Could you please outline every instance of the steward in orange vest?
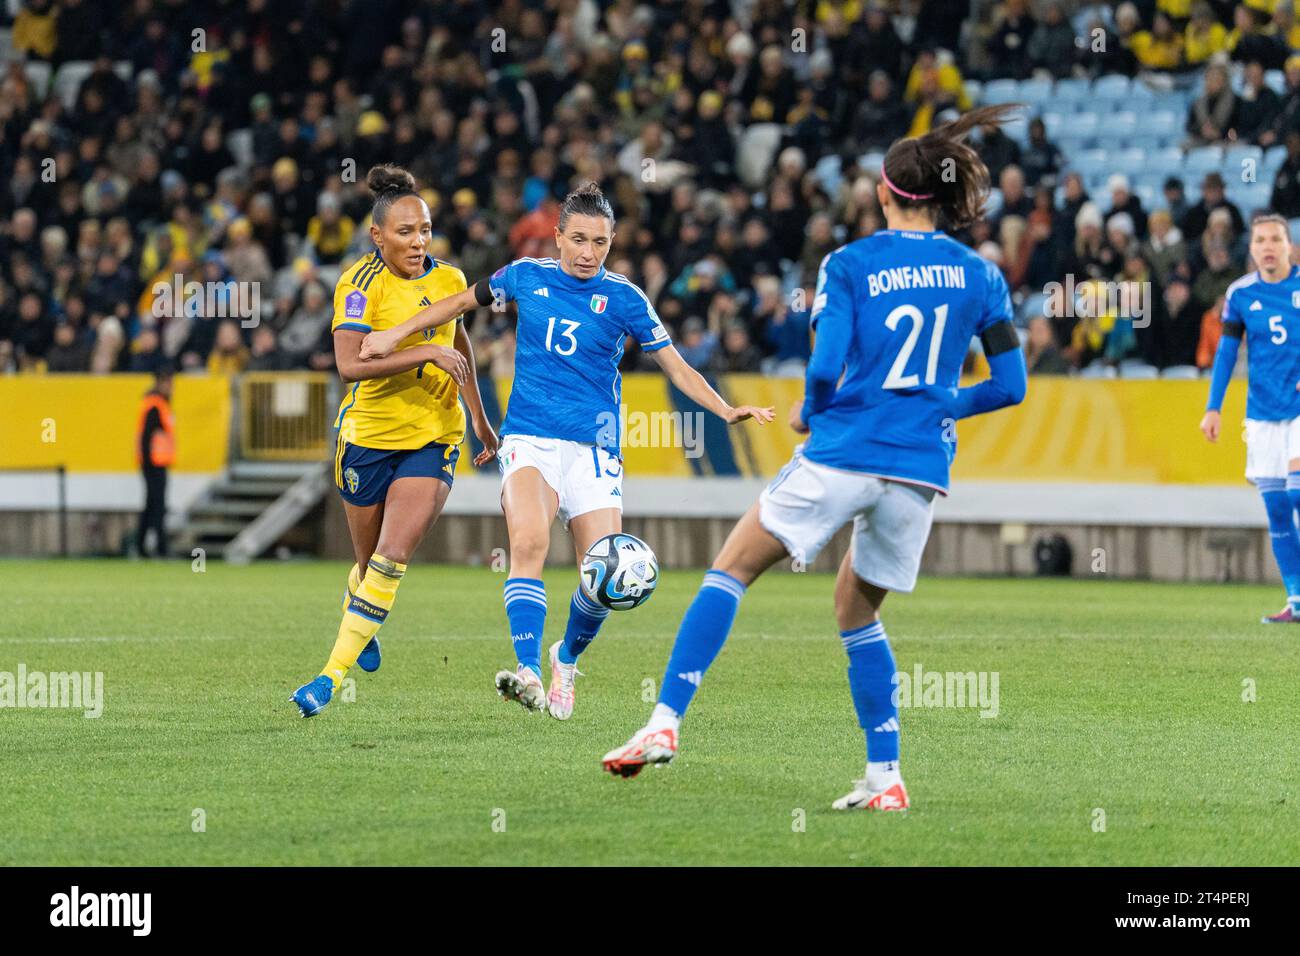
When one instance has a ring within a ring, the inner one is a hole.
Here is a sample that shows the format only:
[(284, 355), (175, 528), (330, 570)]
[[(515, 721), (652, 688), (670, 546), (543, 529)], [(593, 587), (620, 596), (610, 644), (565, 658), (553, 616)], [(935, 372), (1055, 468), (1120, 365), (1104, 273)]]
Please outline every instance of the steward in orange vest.
[(146, 537), (149, 530), (155, 531), (155, 556), (165, 556), (167, 552), (167, 540), (165, 527), (167, 470), (175, 461), (174, 425), (170, 402), (172, 387), (172, 378), (170, 370), (160, 370), (156, 375), (153, 388), (145, 394), (140, 411), (136, 439), (137, 456), (145, 483), (145, 504), (140, 516), (137, 543), (140, 556), (147, 556)]

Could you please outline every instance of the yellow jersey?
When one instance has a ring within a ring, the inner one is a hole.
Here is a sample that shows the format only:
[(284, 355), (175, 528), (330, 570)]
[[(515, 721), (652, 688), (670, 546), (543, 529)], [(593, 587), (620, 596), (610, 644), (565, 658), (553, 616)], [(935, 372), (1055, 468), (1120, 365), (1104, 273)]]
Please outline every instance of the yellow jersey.
[[(434, 441), (457, 446), (463, 439), (466, 422), (455, 381), (445, 372), (428, 362), (421, 367), (387, 377), (354, 382), (344, 395), (335, 424), (343, 441), (357, 446), (385, 450), (419, 449)], [(407, 280), (392, 273), (376, 250), (345, 270), (335, 288), (332, 331), (347, 329), (364, 332), (395, 327), (436, 301), (467, 289), (465, 274), (451, 264), (428, 257), (425, 273)], [(410, 336), (397, 345), (397, 351), (429, 343), (453, 348), (457, 320)]]

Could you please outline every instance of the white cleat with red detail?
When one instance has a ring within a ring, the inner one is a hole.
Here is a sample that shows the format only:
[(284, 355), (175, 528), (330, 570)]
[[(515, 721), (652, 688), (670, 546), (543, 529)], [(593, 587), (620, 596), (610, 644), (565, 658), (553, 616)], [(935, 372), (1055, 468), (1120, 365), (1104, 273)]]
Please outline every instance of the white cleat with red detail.
[(677, 733), (669, 727), (656, 730), (644, 728), (634, 735), (628, 743), (607, 753), (602, 759), (603, 768), (609, 773), (627, 778), (637, 775), (647, 764), (667, 764), (675, 757), (678, 746)]
[(559, 660), (558, 652), (564, 641), (558, 641), (550, 647), (551, 684), (547, 697), (547, 708), (551, 717), (560, 720), (566, 720), (570, 718), (574, 709), (576, 676), (582, 675), (575, 664), (566, 664)]
[(886, 811), (906, 811), (909, 807), (908, 795), (901, 780), (884, 789), (874, 790), (868, 789), (866, 780), (857, 780), (851, 792), (833, 803), (832, 808), (838, 810), (852, 810), (856, 809)]
[(530, 712), (540, 712), (546, 707), (546, 694), (540, 678), (531, 668), (520, 665), (517, 671), (502, 670), (496, 674), (495, 685), (498, 693), (503, 699), (516, 701)]

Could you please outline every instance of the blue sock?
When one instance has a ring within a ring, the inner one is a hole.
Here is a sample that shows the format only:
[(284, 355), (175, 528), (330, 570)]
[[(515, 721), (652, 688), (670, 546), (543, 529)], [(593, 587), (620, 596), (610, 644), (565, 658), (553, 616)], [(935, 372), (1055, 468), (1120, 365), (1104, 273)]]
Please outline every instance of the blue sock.
[(738, 605), (746, 589), (739, 581), (724, 572), (712, 570), (705, 575), (703, 584), (682, 620), (663, 681), (659, 702), (675, 711), (679, 717), (684, 715), (707, 670), (724, 644), (735, 617)]
[(506, 581), (504, 587), (504, 600), (514, 648), (519, 664), (528, 666), (541, 676), (541, 646), (547, 608), (546, 597), (543, 583), (540, 579), (512, 578)]
[(1285, 486), (1293, 511), (1300, 516), (1300, 471), (1290, 472), (1287, 478)]
[(594, 639), (609, 613), (609, 609), (602, 607), (589, 599), (578, 586), (571, 599), (570, 612), (562, 645), (558, 653), (559, 660), (566, 664), (574, 664), (580, 655)]
[(855, 709), (865, 735), (868, 761), (874, 762), (899, 760), (899, 731), (898, 710), (893, 696), (896, 665), (882, 623), (877, 621), (865, 627), (841, 633), (841, 638), (849, 658), (848, 679)]
[(1300, 537), (1297, 533), (1292, 500), (1286, 488), (1287, 481), (1279, 478), (1256, 479), (1256, 484), (1261, 493), (1268, 517), (1271, 543), (1286, 591), (1288, 601), (1293, 613), (1300, 613)]

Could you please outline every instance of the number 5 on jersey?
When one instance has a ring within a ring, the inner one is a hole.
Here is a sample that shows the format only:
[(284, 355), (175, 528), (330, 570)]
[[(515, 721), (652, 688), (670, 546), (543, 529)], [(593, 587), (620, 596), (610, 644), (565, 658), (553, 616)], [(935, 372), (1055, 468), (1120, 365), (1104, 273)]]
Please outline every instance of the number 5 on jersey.
[(570, 356), (576, 351), (577, 345), (575, 333), (582, 323), (569, 319), (563, 319), (559, 320), (563, 327), (553, 348), (553, 339), (555, 331), (556, 318), (553, 316), (549, 318), (545, 346), (546, 350), (564, 356)]

